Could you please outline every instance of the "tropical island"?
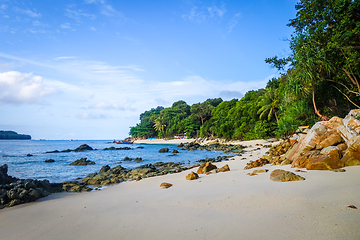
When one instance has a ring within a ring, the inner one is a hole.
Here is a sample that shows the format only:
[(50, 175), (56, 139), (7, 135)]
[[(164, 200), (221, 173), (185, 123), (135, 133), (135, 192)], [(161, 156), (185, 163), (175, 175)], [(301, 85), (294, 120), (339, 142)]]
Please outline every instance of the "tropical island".
[(279, 77), (269, 80), (265, 89), (260, 89), (247, 92), (243, 98), (224, 101), (220, 98), (210, 99), (190, 106), (184, 101), (177, 101), (170, 107), (166, 108), (159, 106), (140, 114), (140, 123), (130, 129), (130, 135), (134, 138), (145, 138), (182, 136), (193, 137), (213, 137), (229, 139), (246, 140), (274, 137), (286, 137), (294, 133), (299, 126), (311, 126), (318, 121), (329, 120), (332, 116), (344, 117), (351, 109), (360, 108), (360, 60), (360, 29), (359, 25), (360, 19), (358, 12), (360, 7), (358, 1), (341, 1), (331, 4), (314, 4), (310, 1), (301, 1), (295, 7), (298, 11), (295, 18), (290, 20), (288, 26), (293, 27), (294, 31), (290, 40), (290, 55), (281, 58), (277, 56), (266, 58), (265, 62), (278, 69), (280, 73)]
[(0, 140), (30, 140), (31, 138), (31, 136), (26, 134), (18, 134), (17, 132), (13, 131), (5, 131), (1, 130), (0, 133)]

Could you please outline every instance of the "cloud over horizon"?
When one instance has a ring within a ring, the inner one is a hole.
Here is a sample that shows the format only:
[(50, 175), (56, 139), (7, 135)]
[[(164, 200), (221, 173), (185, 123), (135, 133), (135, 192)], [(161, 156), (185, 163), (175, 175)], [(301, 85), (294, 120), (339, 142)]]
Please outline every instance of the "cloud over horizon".
[(55, 88), (47, 86), (43, 81), (42, 76), (35, 76), (31, 73), (22, 73), (15, 71), (6, 72), (0, 73), (0, 104), (33, 104), (42, 102), (43, 98), (49, 95), (56, 93), (57, 91)]

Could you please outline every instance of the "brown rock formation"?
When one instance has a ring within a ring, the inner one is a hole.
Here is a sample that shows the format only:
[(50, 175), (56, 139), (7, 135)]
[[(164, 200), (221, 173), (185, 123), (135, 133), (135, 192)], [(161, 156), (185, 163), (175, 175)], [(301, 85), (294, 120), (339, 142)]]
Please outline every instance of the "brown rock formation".
[(227, 163), (226, 165), (225, 165), (219, 169), (219, 172), (225, 172), (230, 171), (230, 169)]
[(200, 166), (197, 171), (197, 174), (205, 174), (210, 171), (214, 169), (217, 169), (217, 167), (209, 162), (207, 162), (205, 163), (200, 165)]
[(189, 173), (186, 177), (187, 180), (195, 180), (199, 178), (198, 174), (193, 172)]
[(271, 180), (279, 182), (296, 181), (306, 180), (302, 177), (291, 172), (279, 169), (277, 169), (272, 172), (271, 171), (270, 178)]

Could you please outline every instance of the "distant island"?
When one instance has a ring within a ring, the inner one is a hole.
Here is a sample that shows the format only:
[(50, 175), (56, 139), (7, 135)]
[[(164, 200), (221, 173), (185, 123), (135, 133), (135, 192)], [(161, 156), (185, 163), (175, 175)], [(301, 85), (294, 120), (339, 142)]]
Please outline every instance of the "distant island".
[(17, 132), (13, 131), (0, 131), (0, 140), (30, 140), (31, 138), (31, 136), (30, 135), (22, 134), (18, 134)]

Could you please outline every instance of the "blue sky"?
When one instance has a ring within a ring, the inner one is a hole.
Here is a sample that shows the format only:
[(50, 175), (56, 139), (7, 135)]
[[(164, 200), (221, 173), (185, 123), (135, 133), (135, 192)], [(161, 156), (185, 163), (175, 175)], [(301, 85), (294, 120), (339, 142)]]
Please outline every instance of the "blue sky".
[(136, 0), (130, 1), (101, 0), (27, 1), (0, 0), (0, 130), (11, 130), (32, 135), (33, 139), (120, 139), (128, 136), (129, 128), (139, 122), (140, 113), (160, 105), (166, 107), (179, 100), (184, 100), (190, 105), (211, 98), (221, 97), (225, 100), (240, 98), (248, 91), (265, 87), (268, 80), (279, 74), (263, 60), (274, 55), (286, 56), (292, 29), (286, 26), (289, 20), (295, 17), (295, 0), (268, 1), (264, 0), (244, 1), (197, 1), (193, 0), (153, 1)]

